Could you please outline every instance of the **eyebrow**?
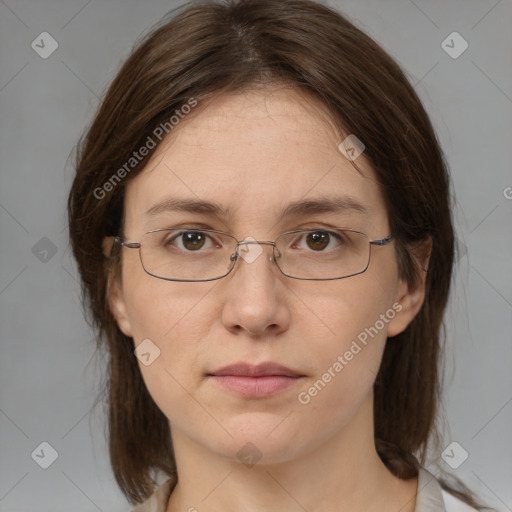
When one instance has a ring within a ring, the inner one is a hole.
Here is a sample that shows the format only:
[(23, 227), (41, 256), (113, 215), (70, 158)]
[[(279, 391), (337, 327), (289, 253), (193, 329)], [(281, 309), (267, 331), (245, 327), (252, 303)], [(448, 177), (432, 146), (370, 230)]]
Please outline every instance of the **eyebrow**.
[[(286, 206), (278, 215), (278, 222), (288, 218), (314, 214), (354, 212), (362, 214), (368, 214), (368, 208), (352, 196), (344, 195), (343, 196), (327, 197), (322, 197), (315, 199), (306, 199), (293, 202)], [(226, 208), (217, 203), (196, 199), (167, 198), (151, 207), (145, 214), (146, 217), (152, 217), (161, 213), (175, 211), (211, 215), (220, 218), (228, 219), (233, 217), (233, 213), (230, 208)]]

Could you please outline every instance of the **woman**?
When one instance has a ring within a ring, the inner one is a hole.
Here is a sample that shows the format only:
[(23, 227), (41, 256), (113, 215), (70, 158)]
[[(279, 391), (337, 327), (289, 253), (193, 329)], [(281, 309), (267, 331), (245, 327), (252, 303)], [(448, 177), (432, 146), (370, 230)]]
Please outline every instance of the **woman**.
[(447, 168), (427, 114), (399, 67), (377, 44), (338, 13), (308, 0), (201, 2), (183, 8), (149, 34), (126, 61), (110, 87), (77, 155), (77, 172), (69, 198), (70, 239), (83, 283), (84, 303), (110, 356), (108, 385), (110, 456), (116, 480), (137, 511), (250, 510), (458, 511), (481, 509), (467, 489), (454, 489), (424, 469), (427, 446), (437, 455), (441, 453), (435, 428), (439, 388), (440, 329), (449, 291), (454, 249)]

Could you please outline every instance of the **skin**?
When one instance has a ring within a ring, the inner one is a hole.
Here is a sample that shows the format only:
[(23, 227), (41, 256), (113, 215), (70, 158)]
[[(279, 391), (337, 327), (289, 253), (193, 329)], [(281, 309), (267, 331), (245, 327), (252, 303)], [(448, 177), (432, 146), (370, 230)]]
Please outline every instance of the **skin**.
[[(228, 277), (212, 282), (182, 283), (157, 279), (144, 272), (136, 249), (122, 249), (122, 278), (110, 283), (109, 304), (121, 330), (137, 344), (148, 337), (162, 352), (149, 367), (138, 363), (149, 392), (170, 422), (179, 478), (166, 512), (192, 510), (228, 512), (274, 510), (319, 512), (335, 510), (413, 512), (418, 479), (400, 480), (389, 472), (376, 453), (373, 435), (373, 384), (386, 343), (393, 343), (392, 337), (404, 330), (417, 313), (424, 299), (424, 282), (411, 286), (399, 278), (393, 241), (385, 247), (372, 247), (371, 264), (365, 273), (346, 279), (314, 282), (290, 279), (281, 274), (271, 259), (271, 247), (263, 245), (263, 254), (250, 264), (241, 259)], [(345, 138), (336, 132), (323, 105), (290, 88), (271, 88), (234, 95), (221, 95), (180, 122), (141, 173), (127, 185), (125, 200), (125, 241), (137, 243), (148, 229), (184, 225), (228, 231), (240, 240), (250, 236), (258, 240), (274, 240), (281, 233), (295, 229), (343, 226), (361, 230), (374, 240), (390, 234), (384, 199), (364, 154), (357, 159), (360, 175), (336, 147)], [(265, 399), (246, 399), (219, 387), (204, 374), (241, 360), (253, 363), (275, 361), (306, 375), (293, 386)], [(349, 347), (359, 333), (376, 322), (396, 302), (403, 308), (306, 406), (298, 403), (297, 394), (310, 388)], [(368, 209), (366, 214), (350, 211), (293, 218), (277, 223), (277, 212), (292, 201), (330, 196), (339, 191), (354, 197)], [(169, 196), (215, 201), (233, 211), (226, 219), (204, 214), (166, 212), (148, 220), (143, 214), (153, 205)], [(263, 456), (250, 468), (239, 460), (236, 453), (250, 441)]]

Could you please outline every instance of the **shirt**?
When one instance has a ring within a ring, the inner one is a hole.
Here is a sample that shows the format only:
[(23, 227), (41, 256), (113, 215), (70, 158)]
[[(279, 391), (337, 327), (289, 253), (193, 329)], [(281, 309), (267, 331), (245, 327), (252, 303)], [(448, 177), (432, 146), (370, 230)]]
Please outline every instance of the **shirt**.
[[(437, 479), (428, 471), (420, 466), (418, 476), (418, 489), (416, 497), (416, 506), (414, 512), (478, 512), (473, 508), (441, 488), (441, 486)], [(171, 487), (172, 480), (170, 479), (164, 483), (145, 501), (141, 504), (135, 507), (131, 512), (165, 512), (170, 495), (172, 490)]]

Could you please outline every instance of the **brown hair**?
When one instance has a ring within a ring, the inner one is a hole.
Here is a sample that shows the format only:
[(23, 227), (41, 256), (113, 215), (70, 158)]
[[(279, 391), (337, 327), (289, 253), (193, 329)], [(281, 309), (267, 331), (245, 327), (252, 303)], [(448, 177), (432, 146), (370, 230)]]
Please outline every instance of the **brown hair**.
[[(354, 133), (366, 145), (365, 156), (372, 165), (385, 197), (391, 230), (396, 235), (396, 253), (400, 274), (411, 283), (419, 276), (410, 251), (414, 245), (431, 237), (433, 244), (427, 276), (425, 304), (406, 330), (387, 343), (374, 388), (375, 443), (381, 459), (396, 476), (406, 479), (415, 476), (431, 442), (439, 442), (436, 421), (440, 390), (440, 334), (450, 286), (454, 254), (454, 236), (451, 217), (449, 178), (444, 158), (428, 117), (416, 93), (395, 61), (377, 44), (336, 11), (310, 0), (198, 1), (170, 13), (136, 47), (113, 80), (92, 123), (77, 147), (76, 174), (68, 202), (70, 240), (81, 278), (84, 309), (98, 333), (99, 347), (105, 347), (109, 356), (106, 389), (108, 397), (110, 458), (115, 476), (122, 491), (133, 504), (145, 500), (155, 489), (154, 471), (158, 469), (177, 478), (168, 421), (151, 398), (143, 382), (133, 351), (133, 341), (120, 331), (110, 311), (106, 296), (109, 271), (115, 271), (119, 263), (118, 253), (112, 253), (110, 267), (102, 251), (103, 237), (121, 234), (125, 185), (144, 167), (149, 154), (125, 173), (118, 172), (132, 156), (176, 111), (193, 97), (200, 102), (226, 92), (237, 92), (274, 83), (288, 85), (304, 91), (326, 106), (340, 132)], [(459, 482), (460, 492), (442, 480), (442, 486), (476, 508), (480, 508), (466, 487)], [(111, 182), (116, 171), (121, 179)]]

